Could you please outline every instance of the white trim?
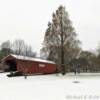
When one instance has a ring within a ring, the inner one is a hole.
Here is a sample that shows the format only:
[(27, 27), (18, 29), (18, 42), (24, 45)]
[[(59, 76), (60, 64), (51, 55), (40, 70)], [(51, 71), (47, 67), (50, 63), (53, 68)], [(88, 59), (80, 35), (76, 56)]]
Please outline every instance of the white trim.
[(39, 64), (39, 67), (43, 68), (47, 65), (44, 64)]
[(2, 61), (7, 58), (7, 57), (12, 56), (17, 59), (23, 60), (36, 61), (40, 62), (47, 63), (55, 64), (55, 62), (47, 60), (45, 60), (37, 58), (30, 57), (18, 55), (12, 54), (8, 55), (8, 56), (3, 58)]
[[(6, 59), (8, 57), (13, 55), (11, 53), (10, 55), (8, 55), (2, 59), (0, 60), (2, 61)], [(13, 56), (13, 57), (14, 57), (15, 56)]]

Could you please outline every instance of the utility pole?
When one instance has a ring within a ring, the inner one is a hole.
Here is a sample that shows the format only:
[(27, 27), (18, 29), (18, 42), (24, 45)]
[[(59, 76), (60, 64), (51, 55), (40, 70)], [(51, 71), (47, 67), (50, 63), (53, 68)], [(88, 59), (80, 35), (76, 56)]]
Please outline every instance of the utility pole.
[(62, 17), (63, 13), (62, 15), (62, 8), (61, 11), (61, 21), (60, 19), (61, 27), (61, 64), (62, 70), (62, 74), (65, 75), (65, 70), (64, 57), (64, 44), (63, 31), (63, 22)]

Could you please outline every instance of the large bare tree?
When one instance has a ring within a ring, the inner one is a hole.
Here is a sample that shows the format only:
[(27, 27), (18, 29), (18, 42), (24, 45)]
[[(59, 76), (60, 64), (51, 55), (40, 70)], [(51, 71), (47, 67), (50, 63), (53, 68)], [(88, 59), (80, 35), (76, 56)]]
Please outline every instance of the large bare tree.
[(65, 9), (65, 7), (61, 6), (55, 11), (57, 12), (53, 13), (52, 20), (53, 21), (48, 23), (48, 28), (46, 30), (44, 39), (43, 44), (43, 48), (41, 49), (41, 53), (45, 55), (46, 57), (47, 55), (47, 59), (54, 61), (59, 65), (57, 66), (61, 66), (62, 70), (62, 74), (65, 74), (67, 69), (67, 65), (71, 59), (78, 57), (78, 56), (80, 52), (80, 42), (77, 38), (77, 35), (74, 28), (73, 27), (71, 22), (69, 18), (68, 12)]

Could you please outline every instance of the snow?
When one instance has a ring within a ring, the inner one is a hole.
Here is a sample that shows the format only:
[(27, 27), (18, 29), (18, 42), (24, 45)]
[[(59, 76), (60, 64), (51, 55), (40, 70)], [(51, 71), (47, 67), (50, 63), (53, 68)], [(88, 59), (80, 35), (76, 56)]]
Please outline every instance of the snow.
[(26, 80), (23, 76), (21, 77), (11, 77), (9, 78), (5, 76), (9, 73), (0, 73), (0, 100), (100, 100), (100, 73), (90, 73), (86, 74), (81, 73), (80, 75), (76, 75), (76, 77), (73, 73), (67, 74), (65, 76), (59, 75), (61, 74), (55, 75), (56, 74), (48, 75), (40, 75), (28, 76)]
[(41, 62), (47, 63), (56, 64), (52, 61), (47, 60), (36, 58), (30, 57), (18, 55), (12, 54), (11, 54), (6, 57), (1, 60), (3, 60), (7, 58), (8, 56), (12, 56), (17, 59), (24, 60), (36, 61)]

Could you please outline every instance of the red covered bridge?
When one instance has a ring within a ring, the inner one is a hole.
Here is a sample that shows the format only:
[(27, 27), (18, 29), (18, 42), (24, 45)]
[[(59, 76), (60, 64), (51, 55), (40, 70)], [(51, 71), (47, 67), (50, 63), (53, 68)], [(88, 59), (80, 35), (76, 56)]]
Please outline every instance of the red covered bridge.
[(57, 70), (57, 66), (54, 62), (40, 59), (36, 58), (29, 57), (17, 55), (9, 54), (11, 55), (9, 55), (1, 60), (4, 61), (6, 64), (7, 65), (9, 66), (7, 70), (10, 71), (17, 71), (27, 74), (42, 73), (40, 74), (55, 73)]

